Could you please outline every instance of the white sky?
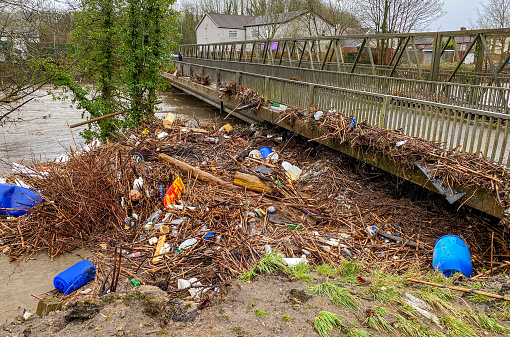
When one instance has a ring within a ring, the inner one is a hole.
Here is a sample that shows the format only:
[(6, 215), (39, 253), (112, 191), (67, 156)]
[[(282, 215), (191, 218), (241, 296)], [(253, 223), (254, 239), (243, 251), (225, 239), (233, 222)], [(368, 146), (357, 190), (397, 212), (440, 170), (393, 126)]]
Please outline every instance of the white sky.
[(477, 0), (443, 0), (444, 4), (443, 8), (446, 13), (443, 17), (431, 23), (427, 31), (435, 31), (442, 30), (440, 31), (460, 30), (460, 27), (466, 27), (471, 30), (472, 28), (469, 20), (475, 21), (477, 16), (476, 9), (479, 5), (481, 1)]

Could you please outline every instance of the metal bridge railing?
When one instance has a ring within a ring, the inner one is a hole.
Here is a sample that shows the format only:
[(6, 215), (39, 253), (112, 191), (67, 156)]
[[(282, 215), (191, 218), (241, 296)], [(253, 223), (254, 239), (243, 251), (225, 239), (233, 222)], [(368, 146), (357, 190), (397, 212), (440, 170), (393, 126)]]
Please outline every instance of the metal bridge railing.
[(306, 108), (308, 104), (307, 94), (312, 103), (324, 109), (332, 108), (349, 116), (355, 117), (359, 121), (365, 121), (370, 125), (382, 128), (402, 129), (404, 134), (440, 143), (441, 147), (446, 150), (457, 149), (461, 152), (477, 154), (501, 165), (510, 166), (508, 136), (509, 131), (510, 115), (489, 111), (391, 95), (375, 93), (320, 84), (310, 83), (252, 73), (206, 66), (199, 66), (186, 62), (176, 62), (181, 72), (192, 76), (196, 73), (210, 75), (213, 83), (235, 81), (239, 81), (263, 95), (267, 100), (274, 101), (290, 106)]
[(184, 59), (192, 63), (212, 67), (236, 70), (240, 68), (247, 72), (289, 79), (295, 77), (302, 81), (376, 93), (385, 94), (446, 104), (503, 113), (509, 113), (510, 88), (464, 84), (447, 82), (437, 82), (421, 80), (417, 80), (352, 73), (289, 67), (285, 66), (214, 60), (198, 59)]

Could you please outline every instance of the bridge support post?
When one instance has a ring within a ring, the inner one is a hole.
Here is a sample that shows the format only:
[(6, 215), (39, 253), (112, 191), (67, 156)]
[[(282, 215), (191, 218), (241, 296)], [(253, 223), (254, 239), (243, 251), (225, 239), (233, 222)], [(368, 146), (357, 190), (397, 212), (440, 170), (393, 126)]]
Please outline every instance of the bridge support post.
[(239, 86), (241, 83), (241, 75), (240, 71), (236, 71), (235, 80), (236, 78), (236, 86)]
[(315, 85), (316, 84), (309, 84), (309, 101), (310, 105), (314, 104)]
[(270, 77), (266, 76), (264, 78), (264, 102), (266, 103), (268, 102), (269, 92), (269, 78)]
[(390, 106), (391, 97), (387, 96), (386, 95), (383, 99), (382, 106), (379, 118), (378, 127), (381, 128), (387, 128), (386, 121), (386, 116), (389, 112)]

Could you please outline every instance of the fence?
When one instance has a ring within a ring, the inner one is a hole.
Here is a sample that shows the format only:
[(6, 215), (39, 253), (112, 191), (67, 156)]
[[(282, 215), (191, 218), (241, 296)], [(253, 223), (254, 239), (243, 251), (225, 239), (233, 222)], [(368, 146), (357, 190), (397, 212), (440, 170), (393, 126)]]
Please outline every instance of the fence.
[(182, 74), (188, 74), (192, 76), (197, 73), (210, 75), (213, 83), (235, 81), (240, 82), (262, 94), (267, 100), (274, 101), (287, 105), (304, 108), (308, 106), (307, 94), (312, 102), (323, 109), (333, 108), (347, 116), (355, 117), (359, 122), (364, 121), (370, 125), (382, 128), (401, 129), (404, 134), (439, 143), (442, 148), (447, 150), (456, 149), (461, 152), (478, 154), (500, 165), (510, 166), (508, 158), (509, 149), (507, 141), (509, 130), (510, 115), (501, 113), (399, 96), (376, 93), (321, 84), (299, 81), (247, 72), (193, 64), (188, 62), (176, 62)]

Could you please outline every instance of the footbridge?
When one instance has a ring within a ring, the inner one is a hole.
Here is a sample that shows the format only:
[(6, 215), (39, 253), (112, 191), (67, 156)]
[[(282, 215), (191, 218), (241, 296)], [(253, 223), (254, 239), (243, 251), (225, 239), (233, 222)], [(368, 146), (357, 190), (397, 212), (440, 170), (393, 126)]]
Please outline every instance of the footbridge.
[[(312, 139), (322, 137), (320, 128), (311, 128), (309, 123), (290, 123), (279, 118), (284, 109), (274, 107), (280, 105), (302, 108), (305, 112), (312, 103), (322, 109), (332, 109), (375, 128), (397, 130), (403, 135), (439, 143), (441, 149), (481, 157), (504, 169), (503, 176), (510, 165), (509, 123), (510, 77), (510, 29), (494, 30), (470, 30), (424, 33), (356, 35), (256, 40), (194, 45), (181, 45), (182, 61), (175, 61), (178, 72), (163, 75), (175, 86), (245, 120), (265, 120)], [(451, 189), (438, 179), (431, 179), (418, 166), (411, 169), (398, 166), (387, 155), (352, 147), (347, 143), (322, 139), (322, 143), (396, 175), (446, 195), (449, 201), (465, 204), (501, 218), (508, 203), (506, 193), (500, 186), (505, 177), (492, 177), (500, 184), (491, 188), (481, 188), (476, 184), (453, 185)], [(218, 86), (231, 81), (250, 87), (263, 96), (268, 104), (253, 112), (240, 109), (240, 101), (232, 97), (219, 97)], [(210, 77), (212, 84), (205, 85), (193, 80), (197, 75)], [(475, 172), (474, 179), (485, 172)]]

